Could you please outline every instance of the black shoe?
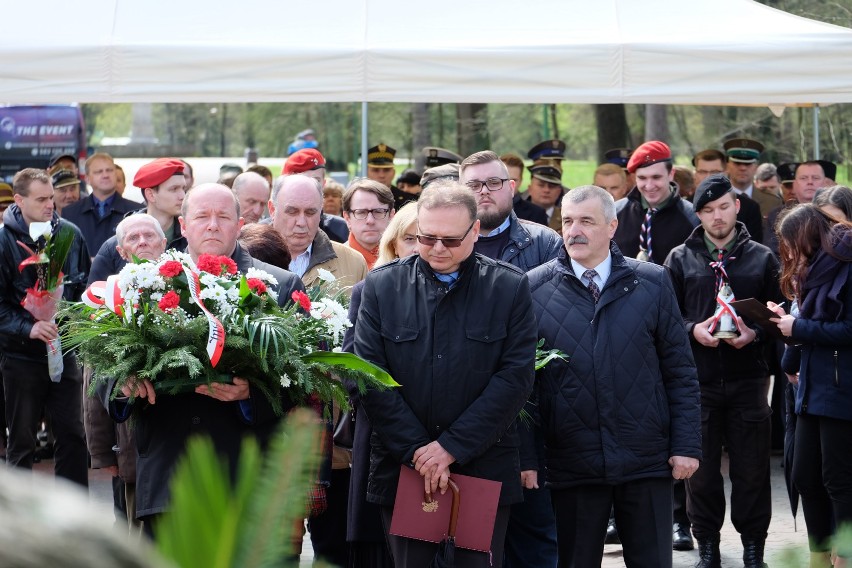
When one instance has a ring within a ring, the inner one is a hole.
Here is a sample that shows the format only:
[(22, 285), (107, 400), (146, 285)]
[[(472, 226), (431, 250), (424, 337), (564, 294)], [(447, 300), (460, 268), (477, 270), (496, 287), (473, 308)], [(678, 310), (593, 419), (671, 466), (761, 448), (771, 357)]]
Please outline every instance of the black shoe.
[(721, 557), (719, 547), (720, 541), (720, 537), (718, 534), (708, 539), (698, 538), (699, 561), (694, 568), (721, 568)]
[(694, 549), (694, 542), (688, 527), (684, 527), (679, 523), (674, 523), (673, 528), (672, 549), (678, 551), (688, 551)]
[(743, 548), (743, 556), (744, 568), (767, 568), (767, 565), (763, 562), (765, 541), (764, 539), (756, 539), (742, 538)]
[(608, 523), (607, 528), (604, 544), (621, 544), (616, 525), (614, 519), (611, 518)]

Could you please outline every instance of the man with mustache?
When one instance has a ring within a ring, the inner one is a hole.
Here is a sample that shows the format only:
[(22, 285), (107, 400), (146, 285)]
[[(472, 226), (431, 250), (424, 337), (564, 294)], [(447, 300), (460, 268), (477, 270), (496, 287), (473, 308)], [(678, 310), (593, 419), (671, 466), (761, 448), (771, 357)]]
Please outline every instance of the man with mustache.
[(722, 444), (726, 445), (730, 459), (731, 499), (731, 520), (742, 538), (744, 567), (762, 568), (765, 540), (771, 517), (770, 476), (771, 411), (767, 399), (770, 375), (762, 328), (737, 316), (738, 331), (735, 337), (721, 339), (712, 335), (716, 329), (717, 296), (723, 286), (729, 285), (736, 299), (754, 298), (762, 302), (781, 302), (778, 261), (768, 248), (751, 239), (743, 223), (736, 220), (740, 202), (730, 180), (722, 173), (710, 175), (701, 182), (694, 197), (694, 208), (701, 221), (685, 243), (673, 249), (664, 263), (670, 272), (697, 366), (701, 393), (703, 466), (687, 481), (687, 510), (699, 548), (700, 568), (718, 568), (720, 564), (720, 532), (725, 516), (725, 499), (721, 466)]
[(672, 567), (672, 479), (688, 479), (697, 470), (701, 453), (699, 391), (690, 345), (669, 276), (661, 266), (624, 257), (612, 240), (618, 224), (612, 195), (597, 186), (582, 186), (567, 192), (561, 206), (564, 247), (556, 258), (529, 272), (533, 307), (544, 349), (558, 349), (570, 355), (570, 360), (554, 360), (537, 373), (538, 407), (544, 436), (548, 480), (556, 520), (560, 566), (601, 566), (609, 512), (614, 509), (627, 566)]

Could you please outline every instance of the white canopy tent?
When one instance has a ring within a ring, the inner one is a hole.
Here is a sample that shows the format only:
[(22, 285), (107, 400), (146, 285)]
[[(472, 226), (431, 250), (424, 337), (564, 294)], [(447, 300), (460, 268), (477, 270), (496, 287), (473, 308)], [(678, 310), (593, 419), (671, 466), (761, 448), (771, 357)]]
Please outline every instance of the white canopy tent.
[(529, 5), (499, 0), (489, 2), (433, 0), (427, 4), (396, 0), (317, 0), (307, 3), (260, 0), (144, 0), (82, 0), (72, 4), (49, 0), (11, 3), (3, 9), (6, 26), (0, 40), (0, 101), (7, 103), (329, 101), (564, 103), (642, 103), (751, 105), (852, 102), (852, 30), (795, 17), (749, 0), (680, 1), (674, 0), (539, 0)]

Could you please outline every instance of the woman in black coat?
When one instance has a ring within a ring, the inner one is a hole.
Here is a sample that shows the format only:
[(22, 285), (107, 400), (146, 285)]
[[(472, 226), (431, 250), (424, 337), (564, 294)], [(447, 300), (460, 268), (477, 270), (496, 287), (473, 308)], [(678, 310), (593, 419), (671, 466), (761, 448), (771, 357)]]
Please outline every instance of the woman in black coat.
[[(795, 405), (797, 419), (792, 473), (793, 481), (801, 496), (812, 554), (827, 557), (834, 529), (852, 521), (852, 454), (849, 450), (849, 441), (852, 436), (852, 224), (836, 221), (812, 205), (799, 205), (790, 210), (780, 221), (777, 229), (782, 263), (781, 289), (789, 299), (798, 298), (800, 316), (784, 315), (773, 320), (785, 336), (790, 337), (801, 347), (801, 359)], [(851, 551), (839, 549), (836, 566), (847, 567)]]

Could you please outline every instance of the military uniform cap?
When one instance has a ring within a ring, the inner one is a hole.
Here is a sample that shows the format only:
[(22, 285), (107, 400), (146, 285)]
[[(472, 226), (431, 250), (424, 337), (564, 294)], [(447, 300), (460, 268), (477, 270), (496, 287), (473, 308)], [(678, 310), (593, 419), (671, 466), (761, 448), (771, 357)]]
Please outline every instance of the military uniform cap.
[(737, 163), (744, 163), (748, 164), (757, 162), (764, 147), (760, 142), (751, 139), (743, 138), (735, 138), (726, 141), (723, 145), (728, 160)]
[(632, 149), (626, 148), (616, 148), (605, 151), (604, 156), (605, 162), (614, 164), (624, 169), (626, 169), (630, 157), (632, 153)]
[(816, 162), (822, 166), (824, 173), (825, 177), (832, 180), (836, 180), (837, 169), (837, 165), (831, 161), (823, 160), (816, 160)]
[(787, 183), (792, 183), (795, 178), (796, 171), (800, 163), (790, 162), (792, 163), (783, 163), (778, 165), (776, 169), (779, 178), (782, 184)]
[(283, 174), (296, 174), (319, 169), (325, 167), (325, 160), (322, 154), (317, 150), (313, 148), (306, 148), (295, 152), (288, 157), (282, 170)]
[(566, 145), (563, 141), (555, 139), (540, 142), (528, 151), (528, 158), (534, 161), (541, 159), (560, 160), (564, 160)]
[(133, 185), (141, 189), (154, 188), (165, 182), (172, 176), (183, 175), (184, 163), (176, 158), (159, 158), (141, 166), (134, 176)]
[(380, 143), (368, 150), (367, 161), (368, 166), (379, 168), (393, 168), (396, 149), (393, 148), (383, 143)]
[(451, 163), (459, 163), (462, 161), (462, 157), (454, 152), (443, 148), (435, 147), (424, 147), (423, 151), (426, 167), (429, 168)]

